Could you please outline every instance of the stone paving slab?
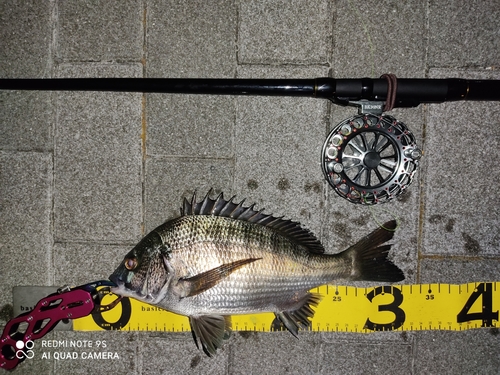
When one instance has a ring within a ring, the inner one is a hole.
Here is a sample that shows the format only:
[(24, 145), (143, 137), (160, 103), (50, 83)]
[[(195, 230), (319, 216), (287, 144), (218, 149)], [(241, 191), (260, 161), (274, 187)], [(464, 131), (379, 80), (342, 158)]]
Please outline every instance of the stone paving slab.
[(264, 1), (245, 1), (240, 3), (240, 20), (238, 38), (239, 43), (238, 60), (240, 64), (275, 64), (279, 63), (298, 64), (326, 64), (329, 60), (331, 48), (332, 28), (332, 3), (324, 0), (311, 2), (306, 0), (290, 1), (278, 1), (266, 0)]
[(238, 20), (236, 3), (231, 0), (220, 0), (208, 2), (177, 0), (167, 2), (155, 0), (150, 0), (148, 4), (147, 15), (148, 19), (147, 34), (147, 59), (146, 64), (148, 77), (203, 78), (234, 78), (236, 65), (236, 42), (235, 38)]
[(421, 77), (425, 71), (426, 3), (419, 1), (396, 2), (389, 0), (379, 1), (375, 0), (363, 1), (343, 0), (335, 3), (334, 49), (332, 55), (332, 69), (334, 77), (376, 77), (386, 73), (392, 73), (400, 77)]
[(0, 227), (2, 262), (0, 262), (0, 280), (2, 291), (0, 295), (0, 308), (3, 312), (0, 318), (3, 324), (12, 302), (12, 287), (20, 285), (46, 285), (50, 282), (52, 234), (50, 230), (51, 222), (52, 158), (50, 154), (37, 152), (7, 153), (2, 152), (0, 156), (0, 203), (2, 218), (2, 223)]
[(5, 0), (0, 3), (0, 54), (0, 77), (5, 78), (22, 78), (45, 77), (50, 76), (51, 63), (50, 58), (52, 44), (51, 37), (53, 25), (53, 3), (48, 1), (22, 2), (11, 0)]
[[(141, 204), (141, 196), (142, 150), (141, 146), (142, 112), (141, 94), (131, 93), (92, 93), (72, 92), (58, 94), (58, 119), (55, 140), (55, 185), (54, 208), (54, 228), (56, 240), (74, 241), (95, 240), (110, 243), (119, 241), (136, 240), (140, 234), (140, 224), (142, 219)], [(140, 76), (141, 71), (137, 65), (88, 65), (63, 65), (58, 72), (59, 77), (90, 76)]]
[(463, 332), (430, 331), (426, 332), (419, 332), (417, 335), (417, 343), (414, 356), (415, 360), (414, 374), (451, 375), (458, 374), (497, 374), (500, 365), (498, 337), (498, 329), (486, 329), (486, 330)]
[(458, 284), (472, 282), (498, 281), (498, 275), (500, 271), (500, 261), (497, 259), (471, 259), (467, 260), (463, 259), (442, 259), (424, 258), (420, 263), (420, 279), (422, 283), (454, 283)]
[[(320, 164), (320, 156), (324, 135), (328, 105), (327, 101), (310, 98), (292, 98), (242, 97), (237, 99), (237, 112), (235, 138), (235, 189), (251, 203), (256, 203), (267, 212), (280, 216), (284, 215), (288, 218), (300, 222), (319, 236), (321, 232), (320, 217), (314, 212), (321, 212), (323, 203), (323, 179)], [(285, 78), (301, 77), (314, 78), (326, 75), (326, 69), (315, 67), (311, 69), (300, 67), (280, 68), (261, 66), (251, 67), (243, 66), (238, 73), (238, 77), (270, 78), (268, 77)]]
[[(500, 116), (500, 102), (457, 102), (442, 106), (429, 106), (428, 115), (427, 134), (423, 172), (425, 176), (424, 189), (425, 215), (423, 237), (423, 254), (454, 254), (466, 256), (474, 256), (497, 255), (500, 247), (500, 198), (495, 194), (488, 194), (500, 178), (499, 168), (494, 167), (500, 165), (500, 156), (498, 149), (500, 142), (500, 131), (497, 120)], [(487, 71), (434, 69), (429, 72), (433, 78), (457, 77), (468, 77), (472, 79), (500, 79), (500, 74), (495, 71)]]
[(300, 334), (299, 339), (295, 339), (289, 332), (263, 333), (244, 332), (237, 334), (231, 349), (231, 360), (228, 373), (234, 374), (263, 373), (282, 373), (299, 374), (308, 373), (315, 374), (320, 372), (323, 349), (321, 347), (322, 344), (321, 339), (318, 335), (307, 333)]
[(500, 42), (497, 21), (500, 16), (500, 9), (496, 0), (486, 1), (473, 1), (466, 4), (459, 0), (453, 0), (446, 2), (433, 1), (429, 3), (428, 18), (429, 37), (428, 52), (428, 63), (430, 67), (498, 67), (500, 59)]
[(229, 158), (233, 156), (235, 109), (234, 98), (219, 96), (185, 95), (168, 95), (148, 94), (147, 99), (148, 116), (147, 133), (147, 151), (148, 155), (180, 156), (190, 158), (206, 157), (219, 158)]
[(100, 2), (84, 2), (76, 0), (57, 2), (57, 58), (63, 61), (136, 61), (140, 60), (143, 54), (143, 11), (141, 2), (133, 0), (115, 0)]
[(228, 200), (234, 193), (232, 188), (234, 173), (233, 161), (224, 159), (201, 159), (179, 158), (149, 157), (146, 162), (146, 181), (145, 216), (146, 232), (151, 231), (157, 226), (168, 220), (179, 216), (184, 197), (190, 201), (195, 191), (199, 201), (213, 188), (212, 198), (222, 192)]
[(412, 359), (413, 346), (408, 344), (393, 344), (385, 342), (373, 343), (367, 343), (360, 339), (356, 339), (356, 341), (338, 344), (332, 344), (328, 348), (322, 347), (321, 375), (326, 373), (342, 375), (347, 373), (372, 374), (410, 374), (413, 366)]
[(175, 333), (162, 336), (161, 334), (154, 334), (140, 335), (142, 344), (140, 350), (140, 358), (142, 362), (142, 372), (149, 374), (171, 374), (173, 375), (181, 373), (186, 374), (228, 374), (228, 365), (230, 350), (228, 346), (222, 349), (216, 357), (210, 358), (196, 348), (190, 333)]
[(0, 146), (2, 150), (23, 151), (53, 151), (53, 137), (55, 117), (55, 110), (52, 104), (53, 94), (44, 92), (29, 92), (11, 91), (11, 92), (0, 92), (0, 110), (2, 114), (0, 118)]
[(134, 243), (119, 245), (106, 245), (91, 243), (72, 243), (64, 242), (54, 244), (52, 261), (54, 270), (54, 285), (60, 286), (67, 285), (82, 285), (97, 280), (107, 279), (118, 266), (124, 257), (134, 245)]

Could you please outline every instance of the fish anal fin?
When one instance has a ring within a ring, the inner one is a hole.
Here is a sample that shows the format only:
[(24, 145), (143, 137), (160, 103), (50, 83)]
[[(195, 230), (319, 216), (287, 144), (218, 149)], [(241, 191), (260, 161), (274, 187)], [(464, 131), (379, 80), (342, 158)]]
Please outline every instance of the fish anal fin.
[(231, 320), (230, 316), (214, 315), (203, 315), (201, 316), (190, 316), (189, 319), (190, 325), (192, 330), (193, 338), (197, 347), (199, 348), (199, 343), (201, 343), (202, 348), (206, 355), (210, 357), (216, 354), (217, 349), (221, 347), (223, 343), (223, 341), (229, 338), (231, 333)]
[[(294, 336), (298, 338), (298, 333), (299, 329), (308, 329), (311, 325), (311, 321), (315, 312), (311, 307), (317, 307), (322, 298), (320, 294), (314, 293), (307, 293), (298, 301), (293, 304), (298, 307), (295, 309), (283, 311), (275, 313), (276, 317)], [(278, 328), (277, 322), (273, 322), (273, 327), (274, 329)]]
[(225, 278), (238, 269), (244, 266), (254, 262), (262, 258), (249, 258), (247, 259), (242, 259), (234, 262), (228, 263), (188, 278), (180, 279), (176, 287), (176, 291), (179, 297), (190, 297), (201, 293), (215, 286)]

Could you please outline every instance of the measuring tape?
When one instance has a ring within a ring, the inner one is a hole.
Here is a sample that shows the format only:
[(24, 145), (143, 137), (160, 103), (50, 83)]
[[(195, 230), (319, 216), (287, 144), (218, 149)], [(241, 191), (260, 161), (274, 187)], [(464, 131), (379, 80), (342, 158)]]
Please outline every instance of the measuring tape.
[[(322, 295), (323, 299), (317, 307), (310, 327), (311, 331), (327, 331), (367, 333), (377, 331), (452, 330), (456, 331), (487, 327), (499, 328), (500, 290), (500, 282), (480, 282), (463, 284), (429, 284), (384, 286), (365, 288), (346, 286), (323, 286), (310, 291)], [(187, 317), (171, 313), (160, 308), (127, 298), (123, 298), (119, 305), (110, 311), (94, 314), (74, 320), (73, 329), (79, 331), (112, 330), (141, 331), (160, 331), (177, 332), (190, 331), (190, 325)], [(232, 330), (271, 332), (276, 315), (270, 313), (249, 315), (232, 315)], [(106, 303), (117, 297), (105, 296), (102, 303)]]

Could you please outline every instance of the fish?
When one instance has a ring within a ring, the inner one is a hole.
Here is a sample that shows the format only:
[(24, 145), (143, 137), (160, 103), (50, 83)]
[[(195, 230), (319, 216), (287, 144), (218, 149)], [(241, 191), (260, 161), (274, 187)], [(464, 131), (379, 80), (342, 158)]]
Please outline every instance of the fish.
[(385, 243), (392, 238), (397, 225), (395, 220), (389, 221), (342, 252), (335, 254), (327, 254), (321, 242), (298, 222), (264, 213), (253, 205), (244, 206), (245, 199), (236, 204), (233, 197), (226, 201), (222, 193), (213, 199), (210, 192), (198, 203), (195, 192), (190, 201), (184, 197), (180, 216), (167, 221), (150, 232), (128, 253), (109, 279), (116, 285), (110, 291), (122, 297), (131, 297), (151, 305), (188, 317), (195, 344), (209, 356), (213, 356), (231, 334), (231, 315), (273, 312), (278, 323), (298, 338), (298, 330), (310, 327), (313, 316), (322, 296), (309, 290), (322, 285), (332, 284), (339, 280), (364, 280), (382, 282), (396, 282), (404, 279), (403, 271), (387, 258), (392, 245)]

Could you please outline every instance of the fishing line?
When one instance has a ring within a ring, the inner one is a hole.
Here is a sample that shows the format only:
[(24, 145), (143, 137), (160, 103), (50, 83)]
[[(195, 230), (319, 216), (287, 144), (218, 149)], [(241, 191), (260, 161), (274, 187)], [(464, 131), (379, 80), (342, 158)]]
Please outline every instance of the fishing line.
[[(385, 220), (380, 221), (377, 217), (375, 210), (376, 212), (376, 210), (373, 205), (367, 204), (367, 202), (365, 202), (368, 206), (370, 214), (373, 220), (379, 227), (388, 231), (394, 232), (400, 227), (401, 223), (399, 216), (387, 209), (380, 208), (379, 211), (385, 212), (387, 214), (393, 218), (396, 222), (396, 227), (394, 228), (388, 228), (384, 226), (384, 222), (388, 222)], [(363, 200), (366, 200), (366, 196), (362, 195)]]

